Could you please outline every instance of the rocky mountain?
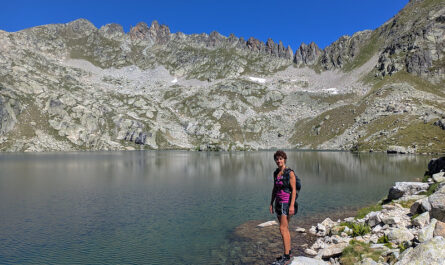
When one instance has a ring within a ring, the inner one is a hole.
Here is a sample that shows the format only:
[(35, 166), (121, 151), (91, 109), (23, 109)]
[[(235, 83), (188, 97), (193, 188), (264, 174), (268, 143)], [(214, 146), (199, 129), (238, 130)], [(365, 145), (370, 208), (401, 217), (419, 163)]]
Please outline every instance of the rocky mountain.
[(351, 36), (343, 36), (323, 50), (314, 43), (302, 44), (294, 53), (290, 47), (270, 39), (265, 43), (252, 37), (247, 40), (231, 35), (227, 37), (215, 32), (208, 34), (195, 34), (171, 33), (169, 28), (155, 21), (149, 26), (142, 21), (126, 33), (119, 24), (109, 24), (98, 29), (87, 20), (81, 19), (65, 24), (44, 25), (15, 32), (0, 31), (0, 151), (122, 150), (143, 149), (235, 150), (281, 148), (298, 148), (373, 151), (394, 150), (400, 152), (443, 152), (445, 148), (445, 63), (445, 2), (437, 0), (412, 0), (395, 16), (377, 29), (358, 32)]

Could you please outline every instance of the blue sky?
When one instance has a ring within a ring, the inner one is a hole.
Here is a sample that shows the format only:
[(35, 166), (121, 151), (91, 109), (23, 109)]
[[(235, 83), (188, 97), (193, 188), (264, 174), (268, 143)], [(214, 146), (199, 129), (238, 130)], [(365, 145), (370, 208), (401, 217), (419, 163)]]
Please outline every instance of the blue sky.
[(265, 42), (269, 37), (276, 41), (282, 40), (285, 46), (290, 45), (294, 51), (303, 42), (308, 43), (313, 41), (323, 48), (345, 34), (350, 35), (357, 31), (376, 28), (392, 17), (407, 4), (409, 0), (315, 0), (309, 1), (293, 0), (269, 1), (215, 0), (190, 0), (186, 1), (176, 0), (137, 1), (97, 0), (61, 0), (57, 1), (49, 0), (4, 0), (0, 12), (0, 29), (12, 32), (39, 25), (57, 23), (65, 23), (80, 18), (85, 18), (89, 20), (98, 28), (108, 23), (116, 23), (121, 24), (126, 32), (133, 26), (142, 20), (150, 25), (151, 21), (156, 20), (170, 27), (171, 32), (198, 33), (208, 33), (215, 30), (226, 36), (232, 33), (239, 37), (248, 38), (252, 36)]

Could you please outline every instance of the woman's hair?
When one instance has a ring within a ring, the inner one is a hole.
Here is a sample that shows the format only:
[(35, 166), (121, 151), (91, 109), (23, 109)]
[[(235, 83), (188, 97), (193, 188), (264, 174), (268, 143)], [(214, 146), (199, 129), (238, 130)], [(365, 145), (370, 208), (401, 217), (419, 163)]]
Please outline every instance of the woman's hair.
[(279, 150), (275, 152), (274, 156), (274, 160), (275, 160), (279, 157), (281, 157), (285, 160), (287, 160), (287, 156), (285, 152), (281, 150)]

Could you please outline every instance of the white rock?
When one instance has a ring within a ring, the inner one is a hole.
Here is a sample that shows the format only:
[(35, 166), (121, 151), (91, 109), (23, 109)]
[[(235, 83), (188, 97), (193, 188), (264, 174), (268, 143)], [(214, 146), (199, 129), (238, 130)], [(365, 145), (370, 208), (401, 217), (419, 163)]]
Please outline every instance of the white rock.
[(273, 220), (274, 221), (270, 221), (259, 224), (258, 227), (266, 227), (274, 225), (278, 225), (278, 224), (277, 222)]
[(342, 253), (344, 249), (345, 248), (350, 244), (348, 243), (340, 243), (338, 244), (334, 244), (320, 250), (317, 256), (321, 256), (324, 259), (330, 258), (338, 255)]
[(291, 263), (289, 264), (292, 265), (327, 265), (330, 264), (322, 260), (311, 258), (300, 256), (293, 258)]
[(378, 225), (376, 225), (372, 230), (373, 233), (377, 233), (381, 231), (382, 230), (382, 226)]
[(389, 241), (396, 242), (394, 243), (398, 244), (402, 243), (406, 241), (411, 241), (414, 237), (414, 236), (408, 229), (404, 228), (392, 228), (389, 232), (387, 236), (388, 236)]
[(317, 233), (316, 229), (316, 228), (317, 227), (313, 226), (309, 229), (309, 233), (315, 235), (316, 235), (316, 231)]
[(421, 242), (421, 243), (429, 240), (433, 238), (433, 236), (437, 220), (433, 218), (430, 223), (430, 224), (426, 226), (422, 229), (419, 231), (418, 238), (419, 242)]
[(305, 233), (306, 231), (306, 229), (301, 227), (298, 227), (294, 230), (297, 232), (301, 233)]
[(445, 172), (440, 172), (432, 175), (432, 179), (436, 182), (441, 182), (445, 181)]
[(391, 187), (389, 191), (388, 198), (389, 200), (393, 200), (401, 198), (402, 196), (413, 195), (418, 193), (422, 191), (426, 191), (427, 190), (429, 186), (427, 183), (417, 182), (397, 182), (396, 181), (395, 186)]
[(316, 251), (312, 249), (305, 249), (305, 251), (304, 252), (309, 255), (314, 256), (318, 255), (317, 254), (317, 251)]
[(422, 228), (426, 225), (429, 224), (430, 218), (429, 212), (427, 212), (420, 214), (420, 215), (413, 219), (412, 224), (413, 222), (413, 225), (417, 226), (421, 228)]

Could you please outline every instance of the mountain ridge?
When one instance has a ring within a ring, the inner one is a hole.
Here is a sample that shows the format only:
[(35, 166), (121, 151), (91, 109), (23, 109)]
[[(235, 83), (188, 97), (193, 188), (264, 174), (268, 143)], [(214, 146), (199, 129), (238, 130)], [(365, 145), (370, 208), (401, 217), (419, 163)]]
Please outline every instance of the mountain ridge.
[(445, 49), (445, 6), (443, 0), (411, 1), (396, 15), (377, 29), (361, 31), (349, 36), (343, 36), (322, 50), (315, 43), (301, 44), (294, 54), (291, 48), (270, 39), (265, 43), (252, 37), (247, 40), (231, 35), (227, 37), (216, 32), (200, 34), (171, 33), (169, 28), (155, 21), (149, 26), (142, 21), (125, 33), (119, 24), (107, 24), (98, 29), (89, 21), (80, 19), (64, 24), (49, 24), (11, 33), (0, 30), (0, 151), (15, 151), (159, 149), (214, 150), (240, 150), (282, 148), (297, 148), (372, 151), (385, 151), (394, 145), (403, 147), (408, 152), (444, 152), (445, 132), (438, 124), (445, 123), (444, 59)]

